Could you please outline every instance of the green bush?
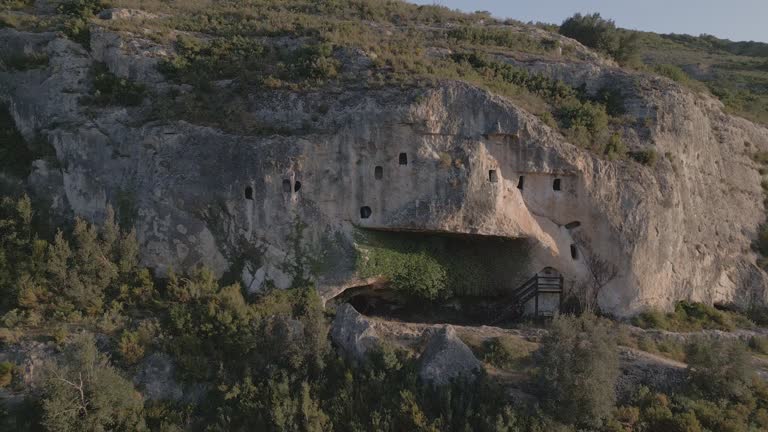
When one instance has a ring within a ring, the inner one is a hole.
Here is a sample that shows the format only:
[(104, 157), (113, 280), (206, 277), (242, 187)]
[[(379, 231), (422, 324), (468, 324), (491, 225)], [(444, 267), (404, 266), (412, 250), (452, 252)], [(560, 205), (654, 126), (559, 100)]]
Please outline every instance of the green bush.
[(14, 366), (13, 364), (7, 361), (3, 361), (5, 362), (0, 362), (0, 388), (4, 388), (8, 387), (11, 383), (13, 378)]
[(608, 321), (591, 316), (585, 315), (581, 317), (565, 316), (558, 316), (552, 322), (549, 333), (544, 339), (535, 361), (539, 367), (538, 378), (541, 399), (553, 415), (567, 422), (586, 425), (599, 426), (603, 421), (611, 416), (615, 402), (615, 385), (619, 370), (617, 346), (612, 327)]
[(480, 358), (495, 367), (502, 369), (520, 369), (528, 359), (534, 349), (535, 344), (512, 337), (494, 337), (483, 342), (480, 352)]
[(754, 376), (754, 371), (748, 349), (741, 341), (733, 339), (700, 339), (690, 344), (686, 350), (686, 358), (691, 382), (695, 389), (706, 395), (717, 398), (726, 398), (743, 397), (749, 393), (749, 387)]
[(629, 152), (629, 156), (637, 162), (647, 166), (654, 166), (658, 160), (658, 156), (657, 152), (653, 149), (644, 149), (646, 150), (635, 151)]
[(681, 302), (676, 303), (674, 312), (665, 314), (656, 310), (647, 310), (633, 318), (632, 323), (638, 327), (647, 328), (652, 328), (671, 331), (695, 331), (705, 329), (714, 329), (726, 331), (731, 331), (737, 328), (751, 328), (755, 324), (743, 314), (737, 311), (719, 310), (713, 306), (701, 303)]
[(637, 33), (618, 30), (613, 20), (604, 19), (598, 13), (583, 15), (578, 13), (563, 22), (559, 29), (560, 34), (577, 40), (586, 46), (613, 56), (620, 64), (628, 64), (634, 62), (639, 50)]
[(142, 414), (143, 402), (140, 394), (135, 390), (130, 382), (120, 376), (118, 372), (111, 366), (107, 357), (97, 350), (93, 336), (84, 334), (78, 336), (71, 344), (66, 347), (60, 361), (46, 364), (44, 372), (44, 384), (42, 390), (42, 422), (48, 430), (67, 432), (117, 430), (126, 430), (141, 431), (146, 430)]
[(104, 64), (99, 63), (92, 69), (93, 85), (93, 89), (92, 94), (88, 97), (84, 98), (84, 102), (95, 105), (100, 106), (120, 105), (125, 106), (136, 106), (141, 104), (144, 98), (145, 87), (132, 81), (118, 77), (111, 73)]
[(607, 157), (612, 160), (624, 158), (627, 153), (627, 146), (626, 146), (618, 133), (613, 133), (610, 138), (604, 152)]
[(136, 364), (145, 355), (145, 349), (139, 339), (139, 333), (127, 331), (121, 335), (118, 346), (119, 351), (124, 362), (128, 365)]
[(524, 33), (507, 28), (476, 26), (464, 26), (453, 29), (448, 32), (448, 37), (457, 41), (466, 42), (473, 44), (497, 46), (505, 47), (527, 52), (544, 52), (550, 50), (555, 47), (553, 43), (548, 44), (540, 40), (535, 39)]
[(415, 254), (411, 254), (403, 260), (391, 277), (391, 282), (396, 289), (428, 299), (433, 300), (439, 298), (448, 296), (447, 287), (447, 272), (436, 259), (423, 252)]
[(768, 337), (762, 336), (751, 336), (748, 342), (750, 349), (759, 354), (768, 355)]
[(689, 76), (679, 67), (675, 65), (667, 64), (662, 64), (660, 65), (656, 65), (653, 70), (658, 74), (664, 76), (673, 80), (680, 83), (685, 83), (690, 80)]
[(79, 43), (88, 49), (90, 45), (89, 19), (93, 17), (98, 12), (109, 7), (109, 3), (104, 0), (66, 0), (59, 3), (57, 7), (58, 12), (66, 17), (64, 24), (64, 31), (67, 36), (73, 40)]

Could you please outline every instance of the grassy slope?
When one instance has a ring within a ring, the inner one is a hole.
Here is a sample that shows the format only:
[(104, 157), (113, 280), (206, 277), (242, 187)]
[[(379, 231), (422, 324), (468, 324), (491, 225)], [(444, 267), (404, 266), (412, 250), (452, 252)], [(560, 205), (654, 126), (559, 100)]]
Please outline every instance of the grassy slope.
[(723, 101), (729, 112), (763, 124), (768, 124), (768, 44), (753, 42), (733, 42), (705, 36), (697, 37), (682, 35), (660, 35), (652, 33), (641, 33), (641, 54), (643, 62), (648, 66), (675, 65), (686, 71), (692, 80), (703, 82), (709, 90)]

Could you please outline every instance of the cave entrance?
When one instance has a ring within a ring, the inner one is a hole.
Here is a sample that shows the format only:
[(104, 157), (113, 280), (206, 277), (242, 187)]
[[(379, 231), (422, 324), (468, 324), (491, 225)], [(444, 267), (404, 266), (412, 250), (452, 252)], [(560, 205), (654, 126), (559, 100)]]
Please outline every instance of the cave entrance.
[(358, 246), (357, 270), (360, 276), (379, 280), (376, 284), (347, 289), (333, 300), (336, 304), (349, 303), (362, 314), (410, 322), (445, 323), (472, 325), (487, 324), (496, 319), (501, 312), (509, 308), (509, 293), (531, 277), (529, 265), (530, 245), (528, 240), (479, 235), (391, 231), (360, 229), (356, 242)]

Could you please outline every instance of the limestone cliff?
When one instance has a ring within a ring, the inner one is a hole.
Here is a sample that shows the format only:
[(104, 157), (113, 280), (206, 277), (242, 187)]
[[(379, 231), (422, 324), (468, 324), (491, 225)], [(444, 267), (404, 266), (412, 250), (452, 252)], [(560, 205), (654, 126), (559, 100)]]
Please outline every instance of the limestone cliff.
[[(32, 192), (61, 214), (102, 220), (108, 205), (119, 206), (137, 227), (144, 262), (158, 271), (184, 270), (204, 263), (222, 274), (235, 271), (251, 292), (272, 285), (286, 288), (297, 275), (314, 281), (326, 297), (345, 287), (363, 284), (355, 270), (356, 232), (360, 228), (529, 239), (527, 273), (510, 275), (510, 288), (546, 266), (557, 268), (565, 277), (567, 288), (580, 289), (591, 284), (590, 257), (608, 261), (618, 272), (600, 292), (600, 306), (616, 315), (632, 314), (647, 306), (668, 307), (678, 299), (745, 304), (766, 299), (767, 278), (750, 246), (764, 217), (760, 176), (751, 155), (768, 149), (768, 129), (725, 114), (720, 103), (661, 78), (625, 70), (596, 56), (583, 60), (504, 57), (500, 60), (596, 92), (607, 83), (621, 89), (629, 122), (624, 128), (632, 149), (653, 148), (661, 157), (653, 168), (628, 160), (609, 161), (569, 143), (561, 134), (509, 100), (464, 82), (446, 80), (421, 88), (345, 87), (312, 91), (262, 90), (248, 95), (247, 115), (282, 132), (273, 134), (240, 134), (152, 115), (151, 101), (136, 107), (87, 107), (80, 100), (91, 91), (93, 63), (102, 61), (113, 74), (140, 82), (158, 94), (191, 90), (167, 82), (155, 66), (172, 49), (147, 40), (93, 26), (89, 51), (55, 33), (29, 33), (0, 29), (0, 59), (8, 59), (36, 52), (48, 55), (47, 67), (23, 70), (0, 66), (0, 101), (7, 103), (19, 130), (29, 140), (42, 137), (55, 148), (55, 162), (38, 160), (27, 182)], [(366, 60), (363, 54), (342, 60), (347, 68), (360, 67)]]

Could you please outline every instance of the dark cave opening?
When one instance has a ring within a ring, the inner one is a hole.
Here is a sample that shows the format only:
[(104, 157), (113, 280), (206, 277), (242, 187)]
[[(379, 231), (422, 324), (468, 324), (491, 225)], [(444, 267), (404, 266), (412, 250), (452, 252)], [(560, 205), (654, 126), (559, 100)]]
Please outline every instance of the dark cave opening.
[(403, 153), (405, 152), (399, 154), (399, 165), (406, 165), (408, 164), (408, 160), (407, 153)]
[(251, 186), (247, 186), (244, 191), (245, 199), (249, 200), (253, 200), (253, 189)]
[(356, 240), (359, 246), (358, 273), (365, 278), (377, 277), (377, 284), (348, 289), (334, 300), (337, 304), (349, 303), (362, 314), (412, 322), (471, 324), (489, 324), (509, 308), (509, 293), (532, 276), (528, 267), (530, 246), (529, 240), (467, 234), (410, 232), (361, 229)]
[(383, 167), (381, 166), (376, 166), (374, 172), (374, 176), (376, 180), (381, 180), (383, 177)]

